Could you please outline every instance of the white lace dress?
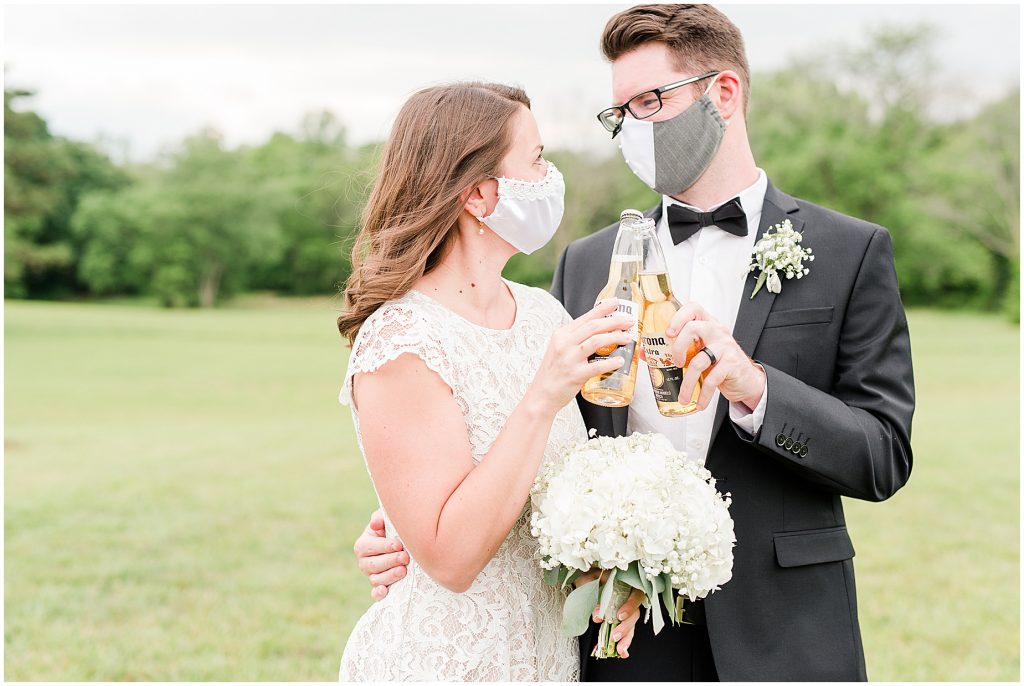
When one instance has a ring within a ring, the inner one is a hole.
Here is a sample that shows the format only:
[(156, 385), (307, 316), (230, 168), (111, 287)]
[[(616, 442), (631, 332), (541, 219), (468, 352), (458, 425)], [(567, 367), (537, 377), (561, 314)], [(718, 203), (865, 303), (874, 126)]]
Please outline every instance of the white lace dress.
[[(412, 557), (405, 577), (393, 584), (384, 600), (374, 603), (353, 628), (341, 660), (339, 681), (578, 681), (579, 671), (578, 641), (561, 633), (561, 613), (566, 592), (545, 584), (535, 554), (537, 545), (530, 533), (528, 500), (517, 522), (492, 559), (465, 593), (455, 593), (434, 582)], [(534, 378), (554, 329), (571, 319), (562, 306), (545, 291), (506, 281), (517, 302), (515, 322), (507, 331), (476, 326), (417, 290), (385, 304), (363, 323), (355, 342), (339, 400), (351, 405), (351, 380), (354, 373), (371, 372), (405, 352), (417, 355), (450, 386), (467, 424), (474, 464), (482, 460)], [(546, 462), (586, 437), (586, 430), (575, 400), (557, 413), (544, 456)], [(401, 537), (385, 512), (386, 535)], [(358, 437), (358, 413), (352, 408)]]

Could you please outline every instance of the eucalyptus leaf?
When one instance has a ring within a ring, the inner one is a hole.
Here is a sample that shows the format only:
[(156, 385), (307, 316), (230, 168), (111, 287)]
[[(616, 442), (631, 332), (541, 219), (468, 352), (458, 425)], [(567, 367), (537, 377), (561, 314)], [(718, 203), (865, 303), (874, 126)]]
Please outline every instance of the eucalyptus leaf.
[(626, 570), (620, 570), (617, 577), (619, 581), (627, 584), (632, 587), (646, 592), (646, 588), (641, 579), (641, 575), (638, 568), (639, 562), (633, 561)]
[(668, 612), (673, 625), (675, 625), (674, 616), (674, 599), (672, 594), (671, 575), (665, 572), (662, 576), (664, 587), (662, 593), (662, 601), (667, 612)]
[(656, 594), (661, 593), (664, 588), (664, 579), (662, 574), (651, 579), (652, 588), (652, 592)]
[(563, 589), (574, 581), (585, 572), (581, 570), (577, 569), (572, 569), (565, 577), (561, 584)]
[(760, 274), (750, 297), (752, 299), (756, 295), (763, 285), (767, 277), (768, 273), (767, 271), (762, 271)]
[[(664, 619), (662, 615), (662, 611), (659, 600), (660, 598), (660, 593), (655, 593), (651, 595), (651, 604), (652, 602), (651, 612), (653, 619), (653, 630), (656, 636), (661, 631), (664, 625)], [(661, 577), (656, 577), (656, 581)]]
[(642, 589), (647, 597), (649, 598), (655, 593), (653, 585), (651, 581), (647, 576), (645, 572), (640, 572), (640, 576), (642, 585)]
[(572, 591), (566, 598), (563, 609), (563, 633), (568, 636), (580, 636), (586, 631), (589, 625), (593, 610), (597, 602), (600, 588), (599, 581), (596, 579)]
[[(612, 599), (614, 583), (618, 570), (617, 568), (612, 568), (609, 576), (603, 587), (601, 595), (600, 607), (598, 611), (598, 616), (602, 618), (606, 617), (605, 613)], [(612, 607), (613, 611), (617, 609)]]
[(549, 585), (554, 586), (558, 584), (558, 579), (561, 573), (562, 566), (559, 566), (552, 569), (548, 569), (544, 571), (544, 581)]

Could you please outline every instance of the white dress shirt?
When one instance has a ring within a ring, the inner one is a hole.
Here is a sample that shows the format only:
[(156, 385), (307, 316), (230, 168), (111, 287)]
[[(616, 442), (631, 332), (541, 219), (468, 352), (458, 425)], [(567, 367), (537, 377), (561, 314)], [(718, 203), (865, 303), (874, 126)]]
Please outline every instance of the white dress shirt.
[[(673, 244), (668, 225), (668, 207), (673, 204), (704, 212), (711, 211), (719, 206), (705, 209), (692, 207), (664, 195), (658, 236), (666, 257), (673, 294), (682, 304), (693, 300), (731, 331), (734, 327), (758, 229), (767, 185), (767, 176), (760, 168), (755, 183), (740, 193), (739, 198), (747, 219), (748, 235), (736, 236), (716, 227), (703, 228), (678, 245)], [(658, 411), (648, 370), (643, 363), (638, 366), (634, 396), (629, 408), (627, 432), (656, 432), (664, 434), (678, 450), (686, 452), (688, 458), (702, 464), (706, 459), (720, 392), (716, 390), (706, 409), (681, 417), (665, 417)], [(755, 434), (763, 420), (768, 388), (752, 413), (743, 403), (730, 403), (730, 419), (748, 433)]]

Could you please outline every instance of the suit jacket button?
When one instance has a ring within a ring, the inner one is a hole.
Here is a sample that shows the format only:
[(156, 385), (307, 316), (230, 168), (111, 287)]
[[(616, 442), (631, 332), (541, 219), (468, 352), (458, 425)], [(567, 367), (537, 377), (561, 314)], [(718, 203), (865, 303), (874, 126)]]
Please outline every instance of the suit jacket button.
[(809, 450), (807, 446), (806, 445), (801, 448), (799, 455), (802, 458), (807, 456), (809, 452)]
[(793, 446), (790, 450), (795, 454), (799, 455), (800, 452), (803, 446), (800, 442), (794, 442)]
[(793, 439), (788, 437), (785, 441), (785, 446), (784, 446), (786, 450), (791, 450), (794, 443)]
[(785, 435), (781, 433), (779, 433), (776, 438), (776, 442), (779, 447), (783, 447), (785, 443), (786, 439)]

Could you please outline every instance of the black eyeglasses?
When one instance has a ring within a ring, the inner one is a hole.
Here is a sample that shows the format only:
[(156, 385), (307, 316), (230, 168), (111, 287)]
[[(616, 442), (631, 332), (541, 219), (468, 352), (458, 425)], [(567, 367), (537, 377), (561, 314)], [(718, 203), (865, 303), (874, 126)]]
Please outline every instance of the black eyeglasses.
[(597, 119), (607, 131), (611, 132), (613, 139), (621, 129), (623, 121), (627, 112), (637, 119), (645, 119), (659, 112), (663, 104), (661, 95), (671, 90), (720, 74), (720, 71), (712, 71), (639, 94), (631, 98), (621, 106), (613, 106), (602, 111), (597, 115)]

